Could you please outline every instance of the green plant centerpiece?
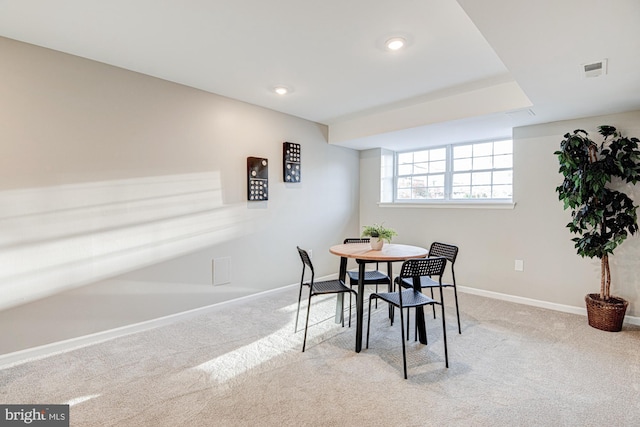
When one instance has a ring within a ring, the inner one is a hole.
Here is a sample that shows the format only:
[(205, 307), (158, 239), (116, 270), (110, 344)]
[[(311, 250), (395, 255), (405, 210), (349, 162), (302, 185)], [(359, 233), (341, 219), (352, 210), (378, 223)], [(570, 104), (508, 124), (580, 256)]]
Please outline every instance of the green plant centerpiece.
[(377, 250), (381, 249), (385, 241), (390, 243), (393, 237), (397, 235), (396, 231), (390, 228), (385, 227), (380, 224), (369, 225), (363, 226), (362, 237), (370, 237), (372, 249)]
[(612, 181), (619, 184), (623, 182), (636, 184), (640, 176), (640, 151), (638, 147), (639, 139), (625, 137), (612, 126), (601, 126), (597, 129), (604, 140), (599, 144), (592, 141), (586, 131), (579, 129), (564, 135), (560, 150), (554, 153), (558, 158), (560, 166), (559, 171), (564, 177), (563, 183), (555, 189), (564, 205), (564, 209), (571, 209), (572, 221), (567, 224), (570, 232), (577, 235), (573, 240), (578, 256), (601, 259), (601, 285), (599, 294), (589, 294), (585, 297), (589, 324), (599, 329), (610, 331), (617, 331), (621, 329), (628, 302), (621, 298), (610, 296), (611, 279), (609, 257), (620, 244), (626, 240), (629, 234), (635, 234), (638, 230), (636, 206), (631, 198), (623, 192), (612, 188)]

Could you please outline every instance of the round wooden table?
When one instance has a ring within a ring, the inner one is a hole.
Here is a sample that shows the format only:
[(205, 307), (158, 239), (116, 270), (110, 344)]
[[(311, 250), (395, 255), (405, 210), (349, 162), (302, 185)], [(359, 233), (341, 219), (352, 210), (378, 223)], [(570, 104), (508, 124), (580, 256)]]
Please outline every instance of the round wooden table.
[[(393, 287), (392, 263), (413, 258), (425, 258), (428, 254), (428, 249), (416, 246), (400, 244), (393, 244), (385, 243), (381, 250), (373, 250), (369, 243), (352, 243), (350, 244), (342, 244), (333, 246), (329, 249), (330, 253), (341, 257), (340, 271), (339, 276), (340, 280), (344, 281), (346, 276), (346, 267), (348, 258), (355, 259), (359, 267), (359, 275), (357, 296), (356, 303), (356, 343), (355, 348), (356, 352), (361, 352), (363, 329), (364, 285), (365, 267), (367, 263), (380, 262), (387, 262), (387, 273), (391, 281), (389, 292)], [(342, 314), (342, 306), (340, 306), (340, 311)], [(424, 320), (422, 324), (424, 328)]]

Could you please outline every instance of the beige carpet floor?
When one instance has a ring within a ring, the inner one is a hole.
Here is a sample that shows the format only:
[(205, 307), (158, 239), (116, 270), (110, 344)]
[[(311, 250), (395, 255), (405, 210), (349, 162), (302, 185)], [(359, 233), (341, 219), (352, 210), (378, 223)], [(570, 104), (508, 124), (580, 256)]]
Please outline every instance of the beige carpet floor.
[(627, 325), (621, 333), (608, 333), (589, 328), (584, 317), (465, 294), (460, 295), (463, 330), (460, 336), (455, 325), (455, 310), (447, 305), (449, 369), (445, 369), (440, 318), (427, 317), (429, 346), (408, 342), (409, 380), (403, 380), (399, 323), (390, 326), (383, 306), (373, 312), (370, 348), (354, 353), (355, 328), (343, 328), (333, 322), (334, 298), (314, 299), (306, 353), (301, 352), (302, 332), (293, 333), (297, 290), (289, 287), (269, 294), (213, 307), (206, 313), (162, 327), (0, 369), (0, 399), (3, 403), (32, 404), (70, 403), (71, 426), (563, 426), (640, 426), (640, 328)]

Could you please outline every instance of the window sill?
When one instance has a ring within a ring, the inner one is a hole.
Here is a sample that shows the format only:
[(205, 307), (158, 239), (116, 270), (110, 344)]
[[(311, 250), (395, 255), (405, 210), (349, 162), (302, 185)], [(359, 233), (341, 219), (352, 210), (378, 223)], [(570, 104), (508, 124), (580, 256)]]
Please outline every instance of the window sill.
[(377, 205), (382, 208), (404, 208), (449, 209), (514, 209), (517, 203), (513, 202), (491, 202), (477, 201), (471, 202), (463, 201), (457, 202), (448, 201), (444, 202), (427, 202), (429, 203), (421, 202), (398, 202), (394, 203), (390, 202), (381, 202)]

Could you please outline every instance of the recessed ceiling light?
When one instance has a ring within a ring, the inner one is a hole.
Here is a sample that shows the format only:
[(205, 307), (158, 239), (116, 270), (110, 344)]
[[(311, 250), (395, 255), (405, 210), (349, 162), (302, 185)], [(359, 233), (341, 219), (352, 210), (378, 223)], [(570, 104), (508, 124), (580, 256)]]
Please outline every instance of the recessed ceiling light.
[(396, 51), (404, 47), (406, 43), (405, 39), (401, 37), (395, 37), (388, 39), (385, 43), (386, 48), (392, 51)]
[(277, 85), (272, 88), (272, 89), (276, 94), (284, 96), (285, 95), (289, 94), (294, 91), (290, 88), (290, 87), (282, 85)]

